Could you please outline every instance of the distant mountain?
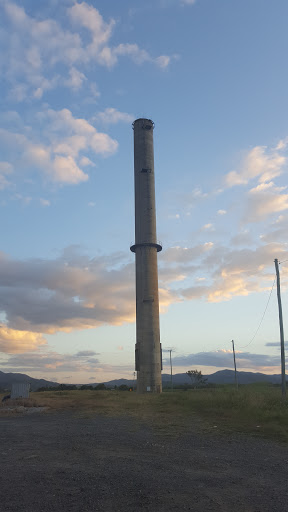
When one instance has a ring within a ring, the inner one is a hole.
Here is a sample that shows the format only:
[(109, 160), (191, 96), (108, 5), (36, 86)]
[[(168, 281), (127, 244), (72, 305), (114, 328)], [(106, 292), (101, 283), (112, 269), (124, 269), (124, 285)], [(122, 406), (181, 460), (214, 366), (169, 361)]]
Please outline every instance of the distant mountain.
[(19, 382), (29, 382), (31, 391), (35, 391), (41, 387), (54, 387), (58, 386), (58, 383), (50, 381), (43, 379), (35, 379), (25, 374), (17, 373), (5, 373), (0, 371), (0, 388), (10, 390), (12, 383)]
[[(273, 374), (275, 375), (269, 375), (261, 373), (237, 371), (238, 384), (251, 384), (259, 382), (268, 382), (274, 384), (281, 384), (281, 375)], [(219, 384), (233, 384), (235, 381), (235, 375), (234, 370), (225, 369), (209, 375), (204, 375), (208, 383)], [(186, 373), (182, 373), (173, 375), (173, 385), (178, 385), (191, 384), (191, 380)], [(135, 384), (135, 380), (117, 379), (103, 383), (108, 387), (121, 386), (119, 385), (125, 384), (131, 388)], [(163, 387), (169, 387), (171, 380), (170, 374), (162, 374), (162, 381)], [(98, 384), (93, 384), (91, 385), (95, 386)]]
[[(261, 382), (268, 382), (274, 384), (281, 384), (281, 375), (273, 374), (271, 375), (260, 373), (237, 371), (237, 378), (239, 384), (251, 384)], [(226, 370), (219, 371), (213, 374), (206, 376), (209, 382), (217, 384), (230, 384), (235, 382), (235, 374), (234, 370), (230, 370), (226, 369)]]
[[(271, 375), (260, 373), (240, 371), (237, 371), (237, 378), (239, 384), (250, 384), (260, 382), (269, 382), (275, 384), (281, 383), (281, 375)], [(235, 374), (234, 370), (225, 369), (214, 373), (209, 375), (204, 375), (208, 383), (219, 384), (233, 384), (235, 381)], [(186, 373), (173, 375), (173, 384), (188, 384), (192, 382)], [(162, 374), (162, 380), (163, 384), (168, 384), (171, 379), (170, 375)]]
[[(42, 379), (35, 379), (25, 374), (15, 373), (5, 373), (0, 371), (0, 388), (10, 390), (13, 382), (29, 382), (31, 386), (31, 391), (35, 391), (41, 387), (57, 387), (59, 383)], [(281, 375), (270, 375), (259, 373), (238, 371), (237, 374), (239, 384), (250, 384), (260, 382), (266, 382), (274, 384), (281, 384)], [(208, 383), (219, 384), (233, 384), (235, 381), (234, 371), (226, 369), (224, 370), (218, 371), (210, 375), (204, 375)], [(127, 385), (128, 387), (132, 387), (136, 386), (136, 379), (115, 379), (104, 383), (108, 387), (112, 388), (115, 386)], [(186, 373), (182, 373), (173, 375), (173, 386), (178, 385), (191, 384), (191, 380)], [(171, 378), (170, 374), (162, 374), (162, 379), (163, 387), (170, 387)], [(98, 383), (88, 384), (95, 387)]]

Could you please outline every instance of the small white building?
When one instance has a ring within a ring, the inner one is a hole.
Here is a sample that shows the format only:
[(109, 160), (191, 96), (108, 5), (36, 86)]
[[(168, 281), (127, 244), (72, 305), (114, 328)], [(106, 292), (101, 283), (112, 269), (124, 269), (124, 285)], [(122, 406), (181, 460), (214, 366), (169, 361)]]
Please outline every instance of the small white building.
[(16, 382), (18, 383), (12, 383), (11, 394), (11, 399), (22, 398), (29, 398), (30, 384), (31, 383)]

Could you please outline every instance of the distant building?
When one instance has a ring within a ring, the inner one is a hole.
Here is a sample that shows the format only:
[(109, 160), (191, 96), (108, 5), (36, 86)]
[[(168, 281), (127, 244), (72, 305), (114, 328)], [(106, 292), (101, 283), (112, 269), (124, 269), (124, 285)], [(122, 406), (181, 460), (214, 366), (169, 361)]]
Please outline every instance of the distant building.
[(12, 383), (11, 395), (11, 399), (22, 398), (29, 398), (30, 384), (31, 383), (20, 383), (16, 382), (18, 383)]

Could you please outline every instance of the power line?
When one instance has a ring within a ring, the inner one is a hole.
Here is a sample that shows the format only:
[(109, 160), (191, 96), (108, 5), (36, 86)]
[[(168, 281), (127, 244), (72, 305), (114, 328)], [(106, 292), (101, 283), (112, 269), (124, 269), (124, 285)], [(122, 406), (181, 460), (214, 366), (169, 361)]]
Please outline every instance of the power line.
[(274, 280), (269, 296), (264, 312), (258, 327), (254, 334), (252, 338), (247, 345), (238, 348), (245, 348), (249, 346), (252, 342), (256, 336), (261, 326), (263, 321), (269, 304), (272, 294), (273, 289), (275, 284), (276, 279), (276, 275), (274, 279)]
[(288, 261), (288, 259), (285, 260), (278, 263), (280, 264), (284, 263)]

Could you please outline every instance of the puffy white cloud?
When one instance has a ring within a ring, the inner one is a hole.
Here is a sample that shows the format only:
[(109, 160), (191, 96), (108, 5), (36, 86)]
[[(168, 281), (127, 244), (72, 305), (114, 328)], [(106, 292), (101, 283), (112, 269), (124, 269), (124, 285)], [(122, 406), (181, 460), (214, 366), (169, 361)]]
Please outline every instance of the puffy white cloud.
[(88, 158), (84, 156), (82, 158), (81, 156), (80, 162), (79, 162), (82, 167), (89, 166), (95, 167), (94, 161), (93, 163), (89, 158)]
[(56, 155), (53, 161), (53, 165), (50, 169), (50, 175), (53, 181), (70, 184), (77, 184), (81, 182), (86, 181), (89, 179), (88, 175), (83, 172), (78, 166), (72, 156), (64, 156)]
[(278, 187), (272, 182), (267, 183), (263, 183), (251, 189), (248, 194), (245, 215), (244, 220), (247, 222), (257, 222), (267, 218), (268, 216), (288, 209), (288, 194), (282, 193), (287, 187)]
[(103, 112), (99, 112), (96, 116), (94, 116), (92, 120), (95, 121), (99, 120), (106, 124), (115, 124), (119, 122), (126, 122), (130, 123), (134, 120), (134, 116), (124, 112), (121, 112), (114, 108), (106, 108)]
[(287, 148), (288, 144), (288, 137), (284, 137), (286, 138), (280, 140), (276, 146), (275, 150), (282, 150)]
[[(287, 244), (274, 244), (261, 245), (254, 249), (237, 249), (232, 250), (227, 247), (211, 246), (210, 250), (204, 252), (200, 246), (188, 249), (168, 250), (167, 255), (163, 254), (164, 261), (160, 263), (159, 276), (162, 281), (162, 272), (164, 276), (164, 283), (169, 287), (173, 281), (173, 296), (181, 300), (205, 299), (210, 302), (223, 302), (237, 296), (245, 296), (254, 292), (262, 292), (271, 289), (271, 282), (274, 278), (274, 271), (273, 262), (276, 257), (283, 261), (288, 257)], [(205, 279), (204, 284), (199, 284), (197, 277), (201, 273)], [(182, 288), (176, 288), (177, 281), (182, 281)], [(287, 279), (283, 279), (283, 287), (286, 283)]]
[[(115, 65), (120, 57), (127, 56), (139, 65), (145, 62), (153, 62), (161, 69), (165, 69), (169, 65), (171, 57), (164, 55), (153, 57), (145, 50), (140, 48), (136, 43), (121, 43), (114, 47), (111, 42), (114, 28), (116, 24), (114, 18), (106, 22), (98, 10), (92, 5), (85, 2), (77, 3), (68, 8), (66, 20), (68, 27), (64, 28), (56, 19), (38, 19), (37, 15), (31, 16), (26, 13), (25, 9), (8, 0), (3, 0), (0, 4), (1, 15), (4, 20), (3, 29), (3, 39), (5, 51), (2, 55), (8, 54), (10, 59), (3, 59), (3, 70), (5, 77), (10, 83), (10, 98), (21, 102), (28, 97), (37, 99), (41, 99), (45, 91), (50, 90), (60, 85), (68, 87), (75, 91), (79, 90), (86, 79), (83, 68), (92, 62), (110, 68)], [(61, 75), (57, 71), (59, 64), (63, 65)]]
[(2, 323), (0, 326), (0, 352), (12, 354), (28, 352), (33, 351), (39, 347), (44, 345), (47, 343), (44, 337), (40, 334), (36, 332), (32, 332), (12, 329)]
[(145, 50), (140, 49), (138, 45), (137, 44), (121, 43), (114, 49), (113, 54), (115, 56), (128, 56), (132, 58), (137, 64), (141, 64), (147, 61), (151, 60), (151, 58), (147, 51)]
[[(10, 150), (10, 158), (21, 162), (24, 168), (28, 170), (32, 167), (44, 173), (46, 178), (52, 181), (65, 184), (77, 184), (88, 180), (88, 175), (79, 166), (94, 165), (91, 161), (83, 152), (92, 152), (103, 157), (113, 154), (118, 149), (118, 143), (107, 134), (102, 132), (98, 132), (94, 126), (84, 119), (74, 117), (69, 109), (64, 109), (57, 111), (49, 109), (38, 114), (38, 121), (45, 121), (45, 129), (34, 130), (34, 140), (25, 135), (0, 128), (1, 143), (5, 147), (6, 151)], [(3, 166), (3, 172), (12, 169), (12, 165), (6, 162)], [(46, 142), (39, 142), (40, 137)], [(0, 165), (0, 176), (3, 176)], [(4, 180), (3, 186), (7, 184)]]
[[(265, 146), (256, 146), (246, 154), (239, 171), (230, 171), (225, 177), (225, 182), (228, 187), (239, 185), (247, 184), (251, 179), (258, 178), (260, 183), (264, 183), (282, 174), (284, 167), (287, 162), (287, 158), (278, 151), (274, 149), (270, 150)], [(283, 149), (285, 147), (277, 149)]]
[(71, 67), (69, 71), (69, 79), (65, 80), (65, 85), (76, 91), (80, 89), (81, 88), (83, 83), (87, 78), (84, 73), (81, 72), (74, 67)]
[(217, 211), (217, 214), (221, 216), (228, 214), (227, 213), (227, 211), (222, 209), (221, 209)]
[(115, 24), (115, 20), (112, 19), (109, 23), (105, 23), (102, 16), (97, 9), (90, 5), (85, 2), (80, 3), (76, 3), (70, 8), (68, 8), (68, 14), (74, 22), (75, 24), (80, 25), (84, 27), (89, 30), (92, 35), (92, 42), (90, 45), (90, 52), (96, 52), (98, 48), (107, 43), (111, 36), (112, 30)]

